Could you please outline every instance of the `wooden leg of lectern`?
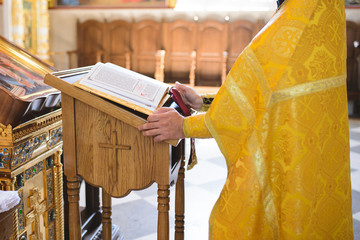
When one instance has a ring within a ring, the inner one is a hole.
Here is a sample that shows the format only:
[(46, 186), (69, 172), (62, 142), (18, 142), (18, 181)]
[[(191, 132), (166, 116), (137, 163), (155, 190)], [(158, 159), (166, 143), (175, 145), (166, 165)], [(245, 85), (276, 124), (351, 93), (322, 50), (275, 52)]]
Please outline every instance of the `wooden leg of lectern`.
[(80, 216), (79, 201), (80, 181), (79, 177), (70, 177), (72, 178), (67, 178), (67, 189), (69, 208), (69, 239), (72, 240), (77, 240), (81, 239), (81, 227)]
[(111, 202), (111, 196), (103, 191), (102, 192), (102, 211), (103, 209), (102, 216), (102, 227), (103, 239), (106, 240), (111, 240), (112, 238), (112, 222), (111, 217), (112, 213)]
[(179, 170), (178, 175), (176, 186), (175, 199), (175, 240), (183, 240), (184, 238), (184, 217), (185, 219), (184, 212), (185, 203), (184, 200), (184, 173), (185, 171), (184, 166), (185, 164), (184, 159), (181, 161), (181, 165)]
[(170, 195), (169, 185), (158, 185), (158, 228), (157, 239), (160, 240), (168, 240), (169, 238), (169, 193)]

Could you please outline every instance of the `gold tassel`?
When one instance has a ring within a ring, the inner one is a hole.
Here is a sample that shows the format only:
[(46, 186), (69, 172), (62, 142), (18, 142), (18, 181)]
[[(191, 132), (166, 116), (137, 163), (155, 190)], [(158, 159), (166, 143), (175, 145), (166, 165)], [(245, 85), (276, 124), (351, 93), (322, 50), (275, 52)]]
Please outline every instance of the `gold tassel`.
[(191, 145), (191, 150), (187, 166), (187, 170), (190, 170), (191, 169), (198, 163), (196, 154), (195, 149), (195, 139), (193, 138), (190, 139)]

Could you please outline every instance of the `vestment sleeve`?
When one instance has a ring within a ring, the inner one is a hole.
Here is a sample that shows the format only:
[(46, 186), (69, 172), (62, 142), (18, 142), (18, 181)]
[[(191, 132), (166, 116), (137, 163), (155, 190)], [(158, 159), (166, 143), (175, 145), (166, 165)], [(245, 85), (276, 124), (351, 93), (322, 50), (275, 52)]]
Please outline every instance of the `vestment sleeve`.
[(209, 109), (214, 98), (216, 94), (205, 94), (201, 95), (201, 96), (203, 100), (203, 104), (200, 110), (201, 111), (205, 111), (205, 112)]
[(185, 118), (183, 124), (183, 129), (185, 136), (185, 137), (192, 138), (211, 138), (212, 136), (207, 127), (205, 123), (205, 113), (201, 113), (196, 115), (188, 117)]

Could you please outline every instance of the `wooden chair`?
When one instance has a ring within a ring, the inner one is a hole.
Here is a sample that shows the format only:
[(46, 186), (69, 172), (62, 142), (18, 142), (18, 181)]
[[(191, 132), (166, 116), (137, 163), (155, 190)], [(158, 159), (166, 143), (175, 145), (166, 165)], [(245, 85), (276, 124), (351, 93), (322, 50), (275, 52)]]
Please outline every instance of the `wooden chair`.
[(223, 23), (213, 20), (206, 20), (206, 21), (198, 23), (197, 34), (196, 64), (196, 86), (220, 86), (226, 77), (227, 46), (228, 40), (228, 22)]
[(132, 52), (132, 64), (131, 69), (142, 74), (149, 76), (154, 78), (155, 76), (157, 54), (163, 57), (163, 54), (158, 52), (162, 49), (162, 30), (161, 23), (151, 20), (143, 20), (139, 22), (133, 23), (132, 28), (131, 46)]
[(178, 81), (182, 83), (190, 83), (190, 85), (194, 86), (195, 79), (196, 57), (195, 47), (196, 41), (196, 22), (190, 22), (186, 20), (176, 20), (172, 22), (166, 22), (164, 25), (164, 47), (166, 52), (165, 61), (165, 81), (172, 83)]
[(104, 59), (104, 62), (111, 62), (120, 66), (130, 69), (131, 67), (131, 51), (130, 47), (131, 39), (131, 31), (132, 23), (122, 20), (117, 20), (106, 23), (106, 31)]
[(106, 29), (104, 23), (94, 20), (89, 20), (82, 23), (77, 22), (77, 49), (76, 53), (78, 57), (78, 65), (79, 67), (91, 65), (95, 64), (96, 62), (103, 61), (105, 36), (106, 36)]
[(227, 67), (227, 71), (230, 71), (231, 68), (237, 59), (240, 54), (244, 49), (250, 42), (255, 35), (257, 30), (256, 25), (258, 24), (245, 20), (237, 20), (239, 21), (231, 22), (229, 25), (229, 35), (228, 52)]

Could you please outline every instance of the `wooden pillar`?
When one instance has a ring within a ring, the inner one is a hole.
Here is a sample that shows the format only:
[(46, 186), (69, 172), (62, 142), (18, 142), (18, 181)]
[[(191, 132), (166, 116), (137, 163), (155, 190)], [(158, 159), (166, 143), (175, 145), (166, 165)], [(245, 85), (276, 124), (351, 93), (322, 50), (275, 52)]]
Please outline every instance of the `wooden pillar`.
[(170, 202), (169, 196), (170, 192), (169, 187), (171, 186), (167, 185), (158, 185), (158, 232), (157, 239), (160, 240), (168, 240), (169, 238), (169, 200)]
[(184, 221), (185, 215), (184, 217), (185, 204), (185, 200), (184, 202), (185, 197), (184, 190), (184, 175), (185, 170), (184, 168), (185, 162), (183, 158), (181, 161), (181, 165), (179, 170), (178, 175), (176, 186), (175, 199), (175, 240), (184, 240)]
[(112, 222), (111, 217), (112, 213), (111, 202), (111, 196), (108, 194), (103, 190), (102, 191), (102, 211), (103, 209), (102, 216), (102, 223), (103, 239), (106, 240), (111, 240), (112, 238)]
[(79, 177), (72, 177), (67, 179), (67, 188), (69, 207), (69, 239), (72, 240), (77, 240), (81, 239), (81, 225), (80, 218), (79, 199), (80, 185), (80, 181)]
[(63, 214), (62, 214), (64, 210), (63, 208), (64, 204), (63, 199), (63, 166), (61, 162), (61, 158), (62, 150), (58, 151), (54, 154), (54, 183), (55, 181), (54, 188), (55, 196), (56, 214), (57, 222), (55, 227), (56, 229), (56, 239), (64, 239), (64, 218)]

